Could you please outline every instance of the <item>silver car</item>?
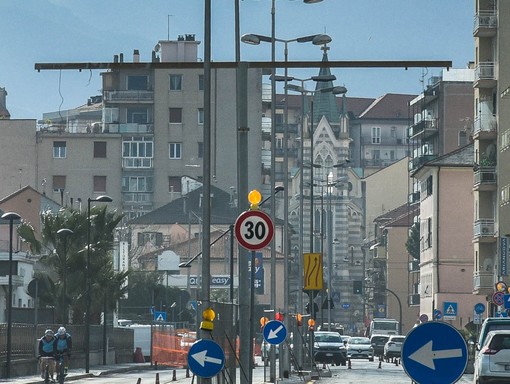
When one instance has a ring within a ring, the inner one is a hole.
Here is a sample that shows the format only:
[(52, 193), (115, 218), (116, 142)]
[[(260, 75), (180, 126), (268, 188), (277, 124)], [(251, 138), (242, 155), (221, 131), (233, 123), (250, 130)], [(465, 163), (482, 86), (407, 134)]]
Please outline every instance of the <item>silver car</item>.
[(474, 378), (474, 382), (478, 384), (491, 383), (510, 383), (510, 330), (498, 330), (488, 332), (484, 345), (480, 347), (475, 360)]
[(402, 345), (405, 339), (405, 336), (399, 335), (391, 335), (388, 340), (384, 346), (384, 359), (387, 360), (394, 358), (399, 358), (401, 357), (401, 353)]
[(367, 359), (370, 361), (374, 361), (374, 350), (369, 338), (367, 337), (351, 337), (348, 341), (346, 345), (348, 358), (353, 359), (359, 358), (362, 359)]

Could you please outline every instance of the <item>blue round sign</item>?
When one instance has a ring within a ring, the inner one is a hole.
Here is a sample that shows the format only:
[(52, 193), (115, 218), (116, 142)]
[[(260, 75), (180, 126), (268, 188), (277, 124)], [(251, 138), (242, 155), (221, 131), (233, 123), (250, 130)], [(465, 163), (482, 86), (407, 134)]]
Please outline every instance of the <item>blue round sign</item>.
[(485, 305), (482, 303), (477, 303), (474, 307), (474, 309), (475, 313), (480, 314), (482, 314), (485, 310)]
[(265, 340), (269, 343), (275, 345), (282, 343), (285, 339), (287, 335), (287, 330), (285, 326), (281, 321), (273, 320), (266, 323), (263, 329), (263, 335)]
[(458, 381), (462, 376), (467, 365), (468, 359), (468, 351), (466, 343), (461, 333), (455, 328), (449, 324), (444, 322), (426, 322), (412, 329), (406, 337), (402, 346), (402, 366), (409, 377), (418, 384), (452, 384)]
[(436, 309), (433, 312), (433, 316), (434, 320), (440, 320), (442, 317), (442, 312), (440, 310)]
[(225, 361), (225, 356), (223, 351), (217, 343), (209, 339), (202, 339), (197, 341), (193, 344), (188, 352), (188, 365), (191, 371), (198, 376), (204, 378), (210, 378), (218, 374), (223, 369)]

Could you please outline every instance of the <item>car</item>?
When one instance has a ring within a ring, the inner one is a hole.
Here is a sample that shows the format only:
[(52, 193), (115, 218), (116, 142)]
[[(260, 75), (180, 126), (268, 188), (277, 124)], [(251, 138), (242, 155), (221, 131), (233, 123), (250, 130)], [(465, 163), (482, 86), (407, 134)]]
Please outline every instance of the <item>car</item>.
[(493, 383), (510, 383), (510, 330), (497, 330), (486, 333), (485, 343), (477, 353), (474, 369), (474, 381), (476, 384)]
[(348, 358), (353, 359), (367, 359), (370, 361), (374, 361), (374, 349), (368, 337), (351, 337), (348, 341), (346, 345), (347, 353)]
[(405, 339), (405, 336), (401, 335), (391, 335), (388, 340), (384, 346), (384, 350), (383, 355), (384, 359), (387, 360), (395, 358), (399, 358), (401, 357), (401, 353), (402, 345)]
[(510, 330), (510, 318), (506, 317), (487, 317), (483, 322), (480, 329), (479, 337), (477, 343), (477, 349), (481, 348), (485, 343), (486, 337), (489, 331), (496, 330)]
[(383, 356), (384, 352), (384, 347), (390, 336), (388, 335), (384, 335), (376, 334), (378, 335), (373, 335), (370, 339), (370, 341), (374, 350), (374, 355), (377, 356)]
[(342, 340), (341, 335), (337, 332), (321, 331), (314, 332), (313, 356), (316, 363), (341, 365), (346, 366), (347, 357), (346, 348)]

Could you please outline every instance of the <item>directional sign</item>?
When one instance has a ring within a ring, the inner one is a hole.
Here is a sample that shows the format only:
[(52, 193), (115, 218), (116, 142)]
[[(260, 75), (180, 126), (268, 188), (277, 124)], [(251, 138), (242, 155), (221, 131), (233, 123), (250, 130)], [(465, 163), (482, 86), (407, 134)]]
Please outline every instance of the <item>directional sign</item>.
[(269, 215), (262, 211), (258, 210), (249, 210), (240, 214), (236, 220), (235, 225), (235, 234), (240, 245), (247, 249), (252, 251), (261, 249), (267, 246), (272, 240), (274, 233), (274, 225)]
[(492, 302), (495, 304), (499, 306), (502, 306), (504, 303), (504, 293), (502, 292), (495, 292), (492, 297)]
[(281, 321), (273, 320), (266, 323), (263, 329), (263, 334), (264, 338), (268, 343), (276, 345), (281, 344), (285, 339), (287, 335), (287, 331), (285, 326)]
[(468, 362), (468, 352), (466, 343), (462, 335), (454, 327), (447, 323), (441, 322), (426, 322), (412, 329), (406, 337), (402, 346), (402, 364), (407, 374), (412, 380), (418, 384), (452, 384), (458, 381), (463, 374)]
[(438, 320), (442, 319), (442, 312), (440, 310), (436, 309), (434, 309), (433, 314), (433, 318), (434, 320)]
[(191, 347), (188, 353), (188, 365), (191, 371), (198, 376), (205, 378), (209, 378), (215, 376), (223, 369), (225, 360), (224, 352), (218, 344), (212, 340), (208, 339), (202, 339), (195, 342)]
[(455, 302), (444, 302), (443, 305), (444, 310), (443, 311), (444, 319), (447, 320), (455, 320), (457, 315), (457, 303)]

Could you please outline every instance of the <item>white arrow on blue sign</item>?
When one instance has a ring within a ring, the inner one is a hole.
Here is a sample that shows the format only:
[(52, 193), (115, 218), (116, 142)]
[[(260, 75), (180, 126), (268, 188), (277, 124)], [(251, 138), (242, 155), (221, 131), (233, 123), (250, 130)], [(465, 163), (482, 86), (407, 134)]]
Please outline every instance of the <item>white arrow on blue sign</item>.
[(504, 297), (504, 308), (506, 309), (510, 309), (510, 294), (505, 294)]
[(223, 369), (225, 361), (225, 357), (224, 352), (218, 344), (212, 340), (206, 339), (201, 339), (193, 344), (188, 353), (188, 366), (193, 373), (203, 378), (210, 378), (218, 374)]
[(468, 352), (466, 343), (462, 335), (454, 327), (447, 323), (441, 322), (426, 322), (412, 329), (406, 337), (402, 346), (402, 364), (405, 371), (410, 378), (418, 384), (452, 384), (458, 381), (462, 376), (467, 365), (468, 359)]
[(265, 340), (269, 343), (275, 345), (281, 344), (285, 339), (287, 335), (287, 331), (285, 326), (281, 321), (273, 320), (266, 323), (263, 329), (263, 335)]

